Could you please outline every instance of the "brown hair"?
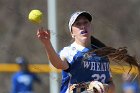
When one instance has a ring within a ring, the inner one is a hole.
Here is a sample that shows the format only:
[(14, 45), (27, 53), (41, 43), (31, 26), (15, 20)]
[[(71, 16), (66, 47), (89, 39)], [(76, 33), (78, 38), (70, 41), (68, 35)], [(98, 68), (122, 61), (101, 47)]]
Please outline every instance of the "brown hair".
[(121, 47), (117, 49), (114, 49), (116, 48), (106, 46), (106, 45), (97, 39), (92, 36), (91, 39), (91, 44), (95, 44), (93, 45), (97, 48), (94, 50), (93, 51), (98, 55), (103, 56), (107, 56), (109, 58), (110, 62), (122, 63), (120, 64), (122, 65), (124, 63), (128, 64), (130, 67), (130, 69), (128, 73), (129, 75), (129, 73), (132, 69), (133, 66), (137, 68), (138, 69), (139, 81), (140, 79), (140, 62), (139, 64), (138, 60), (135, 59), (137, 58), (128, 54), (128, 51), (126, 47)]

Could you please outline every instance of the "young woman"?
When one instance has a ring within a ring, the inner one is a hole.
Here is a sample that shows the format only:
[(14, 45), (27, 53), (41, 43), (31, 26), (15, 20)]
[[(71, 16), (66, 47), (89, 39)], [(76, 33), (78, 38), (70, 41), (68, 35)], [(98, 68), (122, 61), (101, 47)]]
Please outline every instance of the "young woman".
[[(108, 84), (108, 89), (107, 93), (113, 93), (115, 92), (115, 88), (110, 71), (109, 62), (108, 58), (96, 55), (96, 53), (90, 51), (106, 46), (91, 35), (92, 31), (93, 31), (91, 26), (92, 16), (88, 12), (84, 11), (78, 11), (80, 12), (75, 12), (71, 17), (69, 23), (70, 34), (74, 40), (74, 42), (68, 46), (63, 48), (60, 52), (59, 55), (56, 53), (50, 41), (50, 34), (49, 30), (46, 30), (42, 28), (37, 31), (37, 36), (41, 41), (45, 47), (48, 57), (52, 65), (58, 69), (62, 69), (62, 80), (61, 93), (68, 93), (70, 85), (84, 82), (97, 81), (101, 82), (104, 84)], [(81, 90), (81, 92), (83, 91), (85, 90)], [(74, 92), (75, 93), (75, 90), (73, 90)]]

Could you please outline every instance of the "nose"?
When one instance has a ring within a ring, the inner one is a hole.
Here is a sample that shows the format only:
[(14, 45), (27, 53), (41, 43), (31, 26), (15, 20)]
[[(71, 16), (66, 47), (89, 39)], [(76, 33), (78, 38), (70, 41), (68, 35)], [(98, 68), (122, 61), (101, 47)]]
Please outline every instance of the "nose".
[(81, 29), (85, 29), (85, 25), (83, 23), (81, 26)]

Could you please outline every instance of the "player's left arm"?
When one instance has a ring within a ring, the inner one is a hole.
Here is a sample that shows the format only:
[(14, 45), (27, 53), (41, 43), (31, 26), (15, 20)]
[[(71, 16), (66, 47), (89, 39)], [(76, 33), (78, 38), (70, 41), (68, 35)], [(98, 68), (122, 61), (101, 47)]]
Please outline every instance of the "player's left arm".
[(13, 75), (11, 81), (11, 89), (10, 93), (17, 93), (18, 91), (17, 92), (18, 86), (17, 79), (16, 75)]
[(110, 79), (107, 86), (105, 86), (106, 93), (115, 93), (115, 85), (111, 77)]
[(42, 82), (40, 78), (36, 73), (32, 73), (32, 74), (34, 81), (40, 84), (42, 84)]

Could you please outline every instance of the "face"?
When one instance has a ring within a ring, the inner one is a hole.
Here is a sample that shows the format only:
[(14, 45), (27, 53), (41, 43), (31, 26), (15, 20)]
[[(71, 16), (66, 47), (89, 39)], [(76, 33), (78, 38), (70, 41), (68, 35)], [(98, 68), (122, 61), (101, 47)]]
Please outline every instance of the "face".
[(87, 42), (87, 40), (90, 40), (91, 34), (91, 22), (84, 16), (79, 16), (72, 26), (72, 32), (71, 33), (72, 37), (76, 40), (74, 41), (81, 42)]
[(28, 64), (21, 64), (19, 65), (22, 71), (28, 71)]

